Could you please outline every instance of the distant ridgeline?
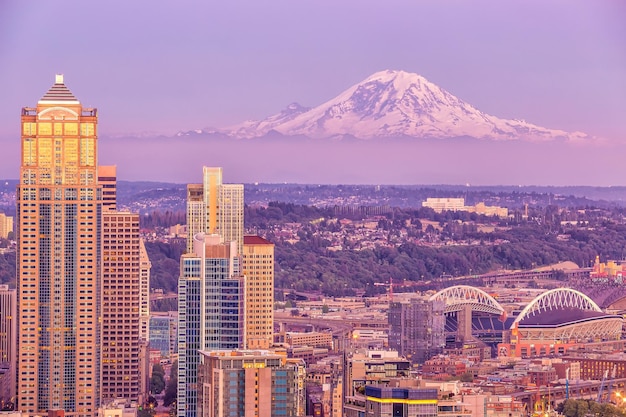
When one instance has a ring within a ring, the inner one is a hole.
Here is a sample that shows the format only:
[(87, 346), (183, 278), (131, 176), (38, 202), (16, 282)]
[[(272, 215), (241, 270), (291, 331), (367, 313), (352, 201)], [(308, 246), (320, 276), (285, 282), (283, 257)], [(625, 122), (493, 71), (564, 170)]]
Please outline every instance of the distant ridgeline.
[[(266, 205), (273, 201), (322, 207), (337, 207), (337, 215), (359, 212), (366, 215), (386, 214), (389, 208), (420, 207), (427, 198), (464, 198), (467, 205), (475, 205), (482, 202), (487, 206), (501, 206), (509, 209), (520, 208), (526, 205), (542, 207), (549, 205), (557, 205), (561, 207), (582, 207), (586, 206), (607, 207), (626, 204), (626, 187), (593, 187), (583, 186), (561, 187), (523, 186), (415, 185), (411, 186), (385, 185), (314, 185), (292, 184), (245, 184), (245, 201), (247, 205)], [(143, 214), (155, 211), (185, 211), (186, 203), (186, 184), (118, 181), (118, 205)], [(4, 202), (14, 210), (15, 186), (0, 186), (0, 208)]]

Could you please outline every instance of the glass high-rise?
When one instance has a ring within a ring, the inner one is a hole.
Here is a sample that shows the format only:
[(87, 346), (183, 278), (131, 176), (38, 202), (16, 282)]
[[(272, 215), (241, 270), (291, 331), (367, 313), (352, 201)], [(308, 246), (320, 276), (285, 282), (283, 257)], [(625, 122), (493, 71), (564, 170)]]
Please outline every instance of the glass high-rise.
[(181, 258), (181, 274), (179, 282), (179, 317), (178, 331), (179, 339), (178, 396), (177, 401), (178, 417), (195, 417), (197, 409), (198, 383), (197, 372), (201, 361), (200, 350), (240, 349), (245, 344), (244, 303), (245, 284), (241, 269), (241, 257), (237, 250), (236, 242), (222, 243), (219, 235), (207, 235), (200, 233), (194, 237), (193, 253), (184, 254)]

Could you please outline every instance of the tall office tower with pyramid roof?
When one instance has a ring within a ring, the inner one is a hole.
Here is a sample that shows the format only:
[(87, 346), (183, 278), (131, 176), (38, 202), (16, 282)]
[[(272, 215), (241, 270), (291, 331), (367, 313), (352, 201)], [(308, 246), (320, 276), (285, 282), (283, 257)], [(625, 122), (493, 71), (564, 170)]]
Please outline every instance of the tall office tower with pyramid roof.
[(101, 189), (97, 180), (97, 109), (84, 107), (64, 84), (63, 76), (57, 74), (55, 83), (38, 102), (36, 107), (23, 107), (21, 119), (21, 163), (17, 199), (17, 234), (18, 248), (17, 273), (19, 312), (18, 338), (19, 344), (17, 390), (18, 408), (28, 416), (50, 410), (65, 410), (65, 416), (93, 416), (99, 404), (100, 358), (100, 290), (99, 286), (100, 262), (99, 236), (102, 204)]
[(18, 328), (17, 407), (28, 416), (41, 415), (54, 410), (62, 410), (66, 416), (95, 417), (99, 406), (114, 400), (143, 401), (147, 390), (147, 371), (140, 358), (147, 358), (146, 345), (147, 334), (142, 334), (140, 312), (145, 315), (150, 265), (139, 239), (139, 214), (116, 211), (116, 168), (97, 166), (97, 110), (84, 108), (65, 85), (62, 76), (57, 76), (55, 83), (34, 108), (23, 108), (21, 122), (22, 152), (17, 201), (17, 274), (19, 311)]

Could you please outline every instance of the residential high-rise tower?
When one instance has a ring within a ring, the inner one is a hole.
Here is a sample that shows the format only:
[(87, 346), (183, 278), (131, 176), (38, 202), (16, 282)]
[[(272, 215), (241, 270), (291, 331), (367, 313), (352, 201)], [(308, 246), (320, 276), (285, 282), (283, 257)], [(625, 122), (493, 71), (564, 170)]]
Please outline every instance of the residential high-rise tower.
[(140, 338), (144, 341), (149, 341), (150, 304), (150, 273), (152, 265), (148, 256), (143, 238), (139, 241), (140, 245), (139, 259), (140, 263), (140, 283), (139, 287), (140, 305), (139, 309), (140, 321)]
[(8, 215), (7, 217), (5, 213), (0, 213), (0, 238), (4, 238), (4, 239), (8, 238), (10, 233), (13, 232), (13, 217), (9, 216)]
[(265, 239), (258, 236), (244, 236), (243, 255), (243, 271), (246, 278), (246, 296), (245, 300), (246, 308), (246, 349), (267, 349), (273, 344), (274, 292), (274, 244)]
[(236, 242), (222, 243), (219, 235), (207, 235), (200, 233), (194, 237), (194, 252), (185, 254), (181, 258), (181, 275), (179, 281), (179, 323), (178, 327), (179, 343), (178, 391), (177, 406), (179, 417), (196, 417), (198, 388), (197, 371), (201, 361), (200, 350), (212, 350), (239, 349), (245, 345), (244, 300), (245, 284), (241, 269), (241, 258), (237, 250)]
[(203, 167), (203, 184), (189, 184), (187, 196), (187, 228), (188, 232), (187, 243), (187, 252), (191, 253), (193, 249), (193, 238), (197, 233), (218, 234), (224, 242), (236, 241), (239, 254), (243, 253), (244, 217), (244, 189), (242, 184), (222, 184), (222, 168), (216, 167)]
[(102, 402), (105, 404), (118, 398), (136, 401), (142, 400), (141, 385), (142, 371), (139, 357), (142, 348), (140, 334), (140, 258), (139, 215), (125, 212), (107, 211), (103, 214), (102, 251), (103, 264), (102, 271), (102, 326), (101, 353), (102, 365), (101, 382)]

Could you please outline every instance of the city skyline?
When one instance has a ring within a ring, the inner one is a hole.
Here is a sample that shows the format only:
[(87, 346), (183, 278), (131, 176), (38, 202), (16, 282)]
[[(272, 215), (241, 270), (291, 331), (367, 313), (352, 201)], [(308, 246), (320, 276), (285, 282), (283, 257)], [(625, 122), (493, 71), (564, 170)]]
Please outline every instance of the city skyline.
[[(19, 153), (13, 110), (38, 97), (53, 73), (64, 73), (72, 90), (100, 104), (103, 163), (116, 163), (121, 141), (132, 146), (134, 157), (119, 161), (121, 179), (166, 180), (159, 165), (170, 162), (173, 181), (190, 182), (193, 171), (175, 151), (171, 160), (163, 159), (175, 146), (174, 139), (158, 137), (192, 129), (223, 127), (275, 114), (292, 102), (315, 107), (377, 71), (395, 69), (417, 73), (487, 113), (503, 118), (522, 119), (549, 128), (583, 132), (607, 140), (610, 144), (593, 144), (591, 150), (555, 149), (540, 157), (549, 163), (562, 157), (573, 159), (608, 154), (614, 158), (625, 147), (626, 126), (621, 117), (626, 111), (626, 54), (623, 49), (626, 27), (620, 19), (625, 7), (619, 2), (536, 2), (506, 5), (486, 0), (470, 5), (435, 2), (358, 3), (351, 0), (340, 5), (279, 1), (266, 6), (242, 1), (221, 5), (185, 3), (177, 7), (158, 3), (125, 3), (85, 4), (70, 1), (71, 8), (44, 4), (35, 9), (18, 4), (0, 5), (0, 55), (7, 58), (0, 72), (6, 83), (0, 110), (0, 143), (9, 155)], [(327, 177), (315, 180), (301, 161), (287, 162), (280, 157), (294, 154), (294, 149), (267, 148), (263, 158), (282, 162), (275, 167), (238, 165), (225, 153), (198, 160), (197, 155), (208, 152), (206, 143), (193, 151), (197, 168), (207, 163), (227, 168), (236, 182), (423, 183), (495, 183), (486, 172), (471, 174), (457, 172), (453, 175), (435, 174), (436, 166), (377, 179), (358, 171), (357, 160), (372, 149), (340, 150), (340, 159), (350, 162), (349, 172), (326, 171)], [(596, 175), (544, 172), (532, 178), (505, 159), (500, 165), (515, 168), (509, 176), (498, 176), (499, 183), (621, 185), (612, 169)], [(15, 178), (18, 168), (7, 162), (0, 170), (0, 177)], [(422, 153), (419, 143), (381, 155), (415, 152)], [(67, 20), (82, 37), (72, 38), (67, 29), (54, 23)], [(305, 146), (287, 145), (317, 157), (321, 151), (312, 152)], [(499, 144), (479, 150), (497, 155)], [(149, 138), (154, 149), (146, 150), (146, 142), (134, 136)], [(529, 155), (545, 152), (534, 148), (524, 152)], [(258, 155), (256, 143), (246, 152)], [(471, 167), (458, 165), (457, 171), (469, 171)], [(436, 147), (435, 152), (447, 153), (446, 147)], [(143, 150), (146, 162), (136, 157)], [(68, 41), (76, 47), (64, 48)]]

